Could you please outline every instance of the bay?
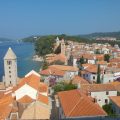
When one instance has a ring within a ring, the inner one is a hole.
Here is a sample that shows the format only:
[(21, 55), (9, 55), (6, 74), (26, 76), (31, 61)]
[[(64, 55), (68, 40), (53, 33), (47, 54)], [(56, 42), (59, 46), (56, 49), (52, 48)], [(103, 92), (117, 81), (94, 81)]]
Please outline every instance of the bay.
[(7, 43), (9, 42), (2, 42), (4, 43), (0, 43), (0, 82), (2, 79), (3, 74), (4, 76), (4, 63), (3, 59), (5, 54), (7, 51), (9, 47), (11, 47), (15, 53), (17, 57), (18, 77), (22, 77), (26, 74), (31, 70), (35, 70), (35, 71), (39, 72), (39, 71), (41, 67), (42, 63), (37, 61), (33, 61), (32, 58), (35, 53), (34, 48), (34, 44), (30, 43), (23, 43), (13, 42)]

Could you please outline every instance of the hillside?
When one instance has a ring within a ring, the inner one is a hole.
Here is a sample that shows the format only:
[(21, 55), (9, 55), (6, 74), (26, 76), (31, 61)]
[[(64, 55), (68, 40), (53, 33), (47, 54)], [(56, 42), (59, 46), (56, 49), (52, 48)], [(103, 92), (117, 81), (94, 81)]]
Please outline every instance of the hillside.
[(119, 41), (120, 39), (120, 31), (118, 32), (101, 32), (88, 34), (82, 35), (78, 35), (84, 37), (85, 38), (94, 39), (98, 37), (114, 37), (118, 39)]
[(8, 38), (4, 38), (0, 37), (0, 42), (12, 42), (13, 40)]

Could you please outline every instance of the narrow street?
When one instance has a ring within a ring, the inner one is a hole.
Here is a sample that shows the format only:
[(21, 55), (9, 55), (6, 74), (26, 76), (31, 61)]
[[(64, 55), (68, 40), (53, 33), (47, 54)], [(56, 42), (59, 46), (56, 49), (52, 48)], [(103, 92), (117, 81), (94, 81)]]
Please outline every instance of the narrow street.
[(58, 108), (56, 106), (55, 100), (54, 96), (51, 96), (52, 102), (52, 107), (50, 120), (59, 120), (58, 113)]

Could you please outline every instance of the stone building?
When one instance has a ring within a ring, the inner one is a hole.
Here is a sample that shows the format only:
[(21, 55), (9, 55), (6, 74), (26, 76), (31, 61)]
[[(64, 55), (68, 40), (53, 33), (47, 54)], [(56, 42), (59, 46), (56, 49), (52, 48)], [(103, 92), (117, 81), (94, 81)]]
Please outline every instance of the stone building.
[(5, 84), (6, 87), (11, 86), (16, 86), (17, 82), (17, 58), (15, 54), (11, 48), (10, 47), (4, 57), (4, 73), (5, 77), (4, 75), (4, 80), (3, 80)]

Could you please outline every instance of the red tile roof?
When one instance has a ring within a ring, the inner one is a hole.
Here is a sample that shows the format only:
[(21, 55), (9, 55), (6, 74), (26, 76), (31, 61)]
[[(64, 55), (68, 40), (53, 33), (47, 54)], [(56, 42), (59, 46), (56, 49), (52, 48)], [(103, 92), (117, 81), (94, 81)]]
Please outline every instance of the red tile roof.
[(48, 96), (47, 96), (40, 94), (39, 93), (38, 98), (37, 100), (45, 104), (49, 104), (49, 101)]
[(54, 68), (64, 71), (76, 71), (80, 70), (76, 67), (72, 66), (59, 65), (58, 65), (52, 65), (48, 67), (50, 68)]
[(58, 95), (63, 111), (65, 116), (69, 118), (70, 117), (75, 117), (90, 116), (105, 116), (107, 115), (105, 111), (104, 113), (104, 111), (101, 107), (100, 108), (98, 104), (92, 102), (89, 98), (90, 97), (88, 97), (78, 90), (71, 90), (69, 91), (59, 92)]
[(93, 92), (106, 91), (116, 91), (116, 89), (113, 85), (109, 84), (85, 84), (87, 85), (84, 84), (80, 86), (82, 87), (79, 89), (88, 91)]
[(23, 103), (30, 103), (34, 101), (32, 98), (26, 95), (24, 96), (20, 99), (17, 100), (18, 102)]
[(79, 76), (75, 76), (72, 81), (72, 84), (80, 84), (78, 83), (83, 84), (89, 84), (89, 82), (83, 78)]
[(38, 75), (32, 74), (29, 76), (24, 78), (19, 82), (18, 86), (17, 86), (13, 89), (16, 90), (23, 86), (25, 84), (27, 84), (37, 90), (38, 90), (39, 87), (40, 77), (36, 76)]
[(60, 70), (56, 68), (51, 68), (53, 67), (40, 71), (41, 76), (42, 75), (47, 75), (45, 76), (49, 75), (62, 76), (64, 76), (65, 72)]
[(111, 101), (117, 105), (119, 108), (120, 106), (120, 96), (112, 96), (110, 97), (109, 97)]

